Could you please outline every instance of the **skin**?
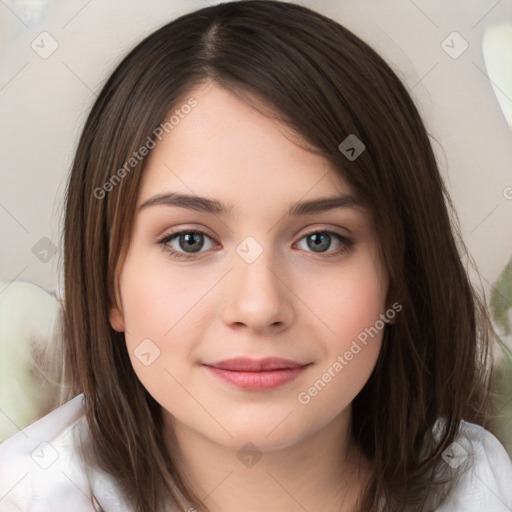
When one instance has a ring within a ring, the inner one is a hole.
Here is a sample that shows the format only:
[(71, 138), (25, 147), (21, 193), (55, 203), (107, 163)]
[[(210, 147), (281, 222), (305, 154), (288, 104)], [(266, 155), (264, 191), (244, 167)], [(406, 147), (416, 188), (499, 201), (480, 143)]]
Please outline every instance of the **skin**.
[[(135, 374), (164, 410), (167, 446), (198, 495), (213, 512), (258, 511), (354, 510), (355, 499), (371, 468), (348, 437), (351, 421), (351, 402), (369, 378), (381, 349), (382, 331), (368, 342), (328, 384), (305, 405), (298, 401), (298, 393), (308, 390), (349, 347), (363, 329), (373, 326), (387, 307), (388, 278), (378, 252), (375, 229), (367, 212), (359, 206), (340, 208), (310, 215), (290, 217), (286, 213), (292, 203), (342, 194), (353, 195), (353, 191), (324, 158), (299, 146), (289, 130), (246, 104), (237, 96), (210, 81), (190, 92), (199, 103), (151, 152), (146, 163), (130, 247), (119, 275), (119, 305), (109, 311), (112, 328), (124, 332)], [(266, 391), (240, 390), (213, 376), (202, 363), (243, 356), (255, 358), (274, 356), (311, 364), (298, 378), (278, 388)], [(234, 205), (229, 215), (216, 215), (173, 206), (155, 205), (138, 209), (147, 199), (164, 192), (178, 192), (210, 197)], [(190, 252), (178, 236), (166, 244), (192, 259), (172, 257), (155, 239), (182, 229), (200, 229), (208, 234), (198, 242), (200, 252)], [(317, 253), (310, 246), (306, 235), (315, 229), (334, 231), (354, 242), (347, 246), (332, 235)], [(247, 236), (253, 237), (263, 252), (250, 264), (235, 251)], [(134, 352), (144, 338), (159, 349), (160, 355), (146, 367)], [(256, 446), (262, 458), (249, 468), (236, 455), (248, 441)]]

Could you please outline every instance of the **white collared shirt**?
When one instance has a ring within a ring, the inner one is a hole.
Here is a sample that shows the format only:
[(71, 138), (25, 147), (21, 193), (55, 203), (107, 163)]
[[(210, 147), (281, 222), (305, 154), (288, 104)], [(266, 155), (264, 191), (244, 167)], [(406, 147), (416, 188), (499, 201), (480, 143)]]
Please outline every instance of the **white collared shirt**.
[[(79, 456), (78, 437), (87, 435), (88, 429), (84, 411), (84, 396), (80, 394), (44, 417), (10, 437), (0, 445), (0, 512), (96, 512), (92, 503), (93, 494), (106, 512), (133, 512), (132, 508), (126, 503), (113, 477), (95, 468), (87, 468)], [(470, 457), (471, 465), (459, 482), (449, 501), (437, 512), (512, 512), (512, 462), (504, 447), (495, 436), (480, 426), (463, 421), (457, 441), (442, 457), (454, 469)]]
[(123, 498), (113, 478), (109, 475), (95, 468), (88, 468), (79, 455), (79, 436), (87, 435), (88, 429), (85, 414), (83, 394), (80, 394), (37, 421), (5, 440), (0, 446), (0, 512), (12, 512), (16, 511), (39, 512), (96, 512), (91, 499), (93, 494), (106, 512), (133, 512)]

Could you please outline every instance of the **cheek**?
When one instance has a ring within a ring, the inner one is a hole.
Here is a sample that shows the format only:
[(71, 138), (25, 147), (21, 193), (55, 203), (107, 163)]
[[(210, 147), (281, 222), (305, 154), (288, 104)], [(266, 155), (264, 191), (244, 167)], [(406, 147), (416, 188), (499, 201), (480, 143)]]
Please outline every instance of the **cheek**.
[(153, 337), (160, 340), (166, 340), (182, 328), (183, 322), (189, 326), (193, 320), (197, 305), (214, 282), (211, 276), (202, 276), (196, 275), (191, 279), (190, 272), (184, 272), (180, 269), (170, 270), (169, 266), (165, 265), (165, 260), (153, 265), (141, 261), (139, 265), (136, 258), (126, 264), (121, 289), (123, 300), (124, 315), (128, 338)]
[(306, 388), (302, 389), (303, 395), (298, 397), (299, 403), (306, 405), (315, 400), (315, 408), (330, 410), (344, 408), (352, 401), (366, 383), (371, 374), (379, 355), (386, 323), (381, 319), (386, 313), (387, 282), (379, 266), (375, 264), (375, 260), (370, 257), (361, 259), (329, 276), (329, 281), (317, 283), (316, 292), (310, 299), (314, 309), (315, 316), (321, 320), (326, 329), (321, 329), (327, 333), (323, 338), (323, 356), (319, 361)]
[(315, 286), (311, 286), (311, 282), (304, 282), (303, 295), (307, 296), (307, 303), (313, 313), (323, 324), (326, 328), (326, 340), (330, 346), (341, 350), (367, 328), (371, 328), (385, 311), (387, 290), (387, 282), (380, 267), (375, 264), (374, 259), (369, 256), (355, 260), (352, 265), (340, 266), (339, 270), (326, 274), (319, 279), (315, 281)]
[(339, 292), (323, 297), (323, 303), (326, 307), (322, 310), (332, 332), (324, 338), (324, 353), (314, 369), (309, 380), (300, 391), (297, 397), (298, 402), (315, 410), (320, 418), (344, 409), (351, 403), (367, 382), (379, 357), (386, 325), (381, 316), (386, 314), (385, 303), (385, 289), (377, 274), (358, 274), (357, 279), (344, 279)]
[(179, 397), (181, 402), (187, 398), (172, 376), (181, 381), (188, 364), (193, 365), (193, 349), (202, 340), (198, 334), (204, 331), (202, 323), (212, 310), (211, 297), (206, 295), (219, 279), (210, 272), (185, 272), (180, 268), (170, 268), (163, 258), (148, 264), (148, 256), (143, 257), (133, 253), (126, 261), (121, 278), (120, 292), (123, 299), (123, 310), (125, 322), (125, 339), (132, 365), (139, 379), (153, 396), (164, 400), (170, 396)]
[(379, 332), (372, 340), (365, 345), (357, 340), (350, 342), (331, 355), (325, 365), (321, 365), (312, 375), (310, 379), (297, 395), (297, 401), (303, 409), (305, 414), (311, 414), (320, 425), (329, 421), (340, 412), (346, 409), (356, 397), (369, 379), (379, 355), (382, 343), (382, 332)]

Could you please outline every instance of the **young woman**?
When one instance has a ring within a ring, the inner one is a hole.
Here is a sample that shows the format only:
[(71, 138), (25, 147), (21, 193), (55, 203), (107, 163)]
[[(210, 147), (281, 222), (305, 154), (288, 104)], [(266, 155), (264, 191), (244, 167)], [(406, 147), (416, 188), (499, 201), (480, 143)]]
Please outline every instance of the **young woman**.
[(73, 399), (3, 443), (0, 448), (0, 510), (61, 511), (270, 511), (504, 511), (512, 509), (512, 463), (492, 430), (488, 393), (492, 331), (485, 308), (472, 289), (458, 250), (459, 238), (450, 220), (450, 206), (422, 120), (400, 80), (371, 48), (339, 24), (297, 4), (254, 0), (217, 5), (184, 15), (151, 34), (127, 55), (108, 80), (91, 111), (79, 143), (67, 190), (64, 241), (65, 303), (65, 352)]

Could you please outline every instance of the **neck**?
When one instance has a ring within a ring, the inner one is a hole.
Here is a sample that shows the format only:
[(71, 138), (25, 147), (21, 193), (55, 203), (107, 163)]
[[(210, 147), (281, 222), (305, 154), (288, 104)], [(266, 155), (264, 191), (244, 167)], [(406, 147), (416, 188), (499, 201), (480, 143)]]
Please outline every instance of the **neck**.
[(283, 512), (307, 512), (317, 510), (343, 512), (354, 511), (363, 480), (367, 478), (369, 466), (350, 439), (351, 407), (341, 413), (327, 425), (287, 446), (265, 451), (252, 453), (248, 451), (222, 445), (189, 428), (170, 415), (166, 415), (166, 428), (172, 428), (180, 453), (168, 441), (168, 448), (180, 471), (191, 484), (193, 492), (212, 512), (233, 512), (241, 510), (255, 512), (266, 512), (271, 509)]

